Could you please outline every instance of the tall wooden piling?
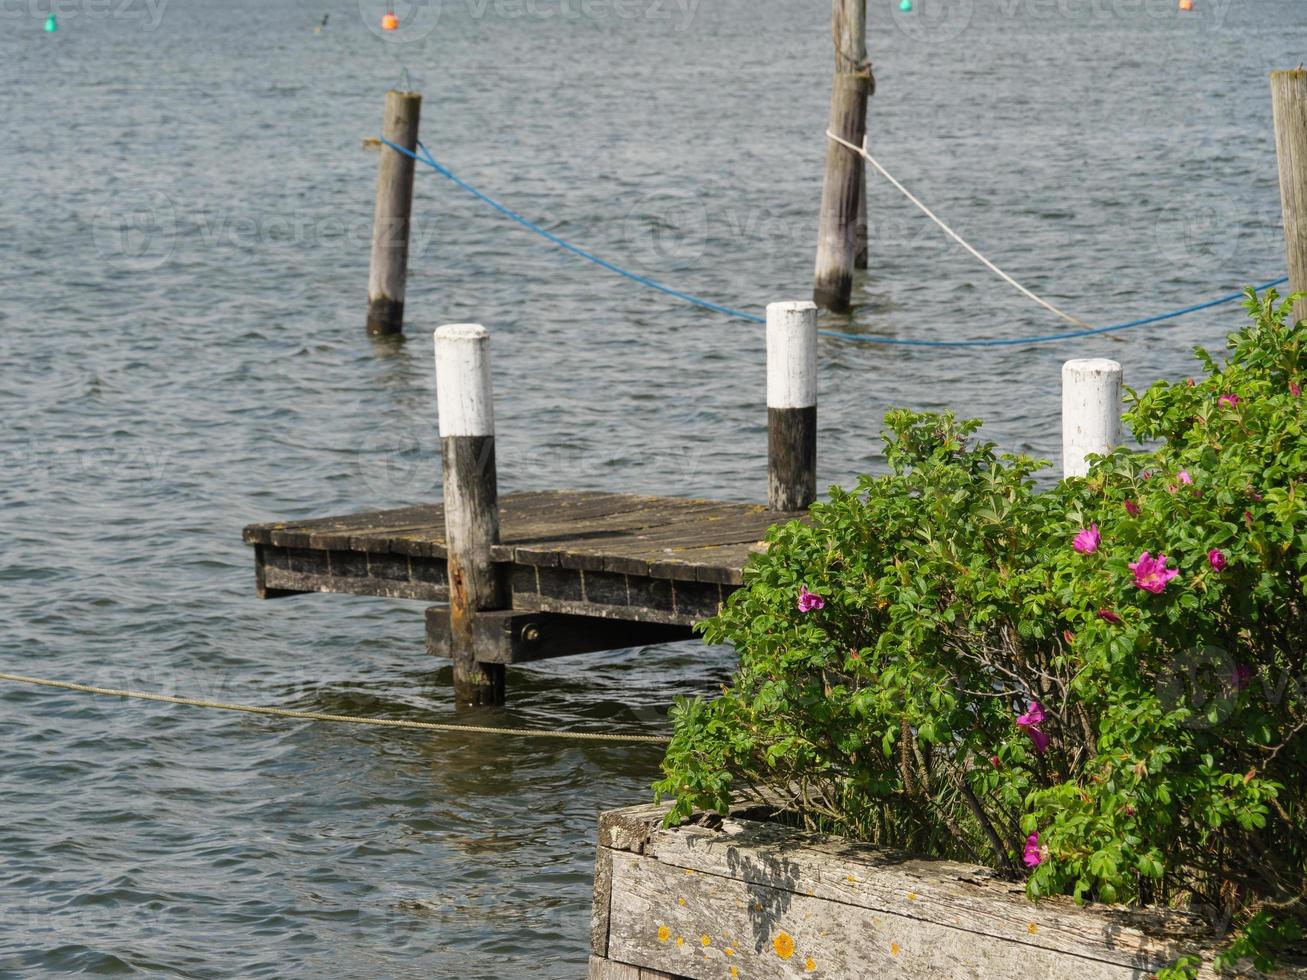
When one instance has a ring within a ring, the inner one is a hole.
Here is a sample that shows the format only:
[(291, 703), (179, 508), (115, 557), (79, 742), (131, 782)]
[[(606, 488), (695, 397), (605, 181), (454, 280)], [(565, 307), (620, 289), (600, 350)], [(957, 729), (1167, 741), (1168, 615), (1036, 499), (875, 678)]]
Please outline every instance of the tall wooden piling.
[[(1276, 71), (1271, 74), (1271, 86), (1289, 285), (1291, 292), (1307, 292), (1307, 70), (1300, 68), (1289, 71)], [(1299, 301), (1292, 312), (1295, 320), (1307, 319), (1307, 301)]]
[[(402, 332), (412, 198), (415, 163), (413, 158), (383, 144), (380, 155), (371, 252), (367, 328), (370, 335), (390, 335)], [(386, 140), (413, 152), (417, 147), (421, 97), (420, 93), (391, 90), (386, 93), (383, 135)]]
[(768, 507), (777, 511), (795, 511), (807, 508), (816, 498), (817, 342), (816, 305), (810, 302), (779, 302), (768, 305), (766, 313), (767, 385), (769, 452)]
[(479, 324), (454, 324), (440, 327), (435, 333), (436, 385), (442, 452), (450, 616), (450, 647), (453, 661), (455, 697), (459, 704), (501, 704), (504, 699), (504, 665), (478, 662), (473, 622), (477, 611), (502, 608), (506, 603), (506, 592), (491, 558), (491, 547), (499, 542), (499, 529), (493, 405), (488, 331)]
[(1109, 359), (1078, 359), (1065, 362), (1062, 371), (1062, 419), (1063, 441), (1062, 466), (1064, 479), (1088, 474), (1088, 454), (1107, 454), (1121, 442), (1121, 396), (1123, 372), (1120, 363)]
[(869, 257), (867, 203), (867, 184), (865, 170), (865, 160), (862, 164), (864, 171), (863, 177), (858, 184), (858, 202), (855, 233), (854, 268), (858, 270), (867, 270)]
[[(839, 312), (847, 312), (850, 308), (856, 240), (859, 191), (864, 182), (864, 162), (862, 156), (827, 138), (825, 174), (821, 204), (813, 297), (818, 305)], [(832, 23), (835, 63), (828, 130), (856, 146), (864, 145), (867, 99), (871, 74), (867, 61), (865, 37), (865, 0), (833, 0)]]

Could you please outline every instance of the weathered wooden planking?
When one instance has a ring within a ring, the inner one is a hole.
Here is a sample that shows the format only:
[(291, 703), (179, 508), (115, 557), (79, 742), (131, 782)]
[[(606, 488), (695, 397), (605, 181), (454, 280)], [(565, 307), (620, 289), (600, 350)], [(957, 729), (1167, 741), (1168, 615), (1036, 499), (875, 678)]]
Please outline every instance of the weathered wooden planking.
[[(659, 825), (666, 807), (637, 807), (601, 816), (595, 895), (609, 906), (592, 917), (594, 955), (699, 980), (735, 975), (763, 980), (811, 976), (856, 980), (881, 976), (912, 978), (1037, 976), (1098, 980), (1142, 979), (1184, 952), (1211, 948), (1201, 920), (1178, 913), (1076, 905), (1062, 898), (1030, 904), (1019, 885), (1001, 880), (988, 869), (951, 862), (924, 861), (756, 821), (728, 818), (718, 830), (692, 825), (666, 830)], [(1276, 976), (1307, 977), (1307, 971), (1289, 967)]]
[[(738, 585), (745, 562), (772, 524), (800, 515), (775, 513), (757, 505), (621, 494), (549, 491), (514, 494), (500, 500), (500, 543), (491, 550), (495, 562)], [(444, 511), (440, 505), (423, 505), (320, 519), (251, 525), (243, 531), (246, 543), (285, 549), (402, 555), (418, 558), (447, 558)]]
[(592, 955), (590, 959), (587, 976), (588, 980), (681, 980), (683, 979), (652, 969), (642, 968), (597, 957)]

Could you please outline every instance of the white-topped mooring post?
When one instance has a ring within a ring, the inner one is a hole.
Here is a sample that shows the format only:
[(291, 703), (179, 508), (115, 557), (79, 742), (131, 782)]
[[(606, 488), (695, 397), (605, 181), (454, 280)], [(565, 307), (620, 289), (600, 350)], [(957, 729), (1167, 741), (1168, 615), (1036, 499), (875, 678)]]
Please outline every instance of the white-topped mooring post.
[(1063, 440), (1062, 466), (1064, 478), (1085, 476), (1089, 467), (1086, 457), (1090, 454), (1107, 454), (1119, 445), (1121, 433), (1121, 398), (1123, 371), (1120, 363), (1109, 359), (1078, 359), (1065, 362), (1062, 369), (1062, 418)]
[(805, 510), (816, 498), (817, 338), (817, 306), (812, 302), (779, 302), (769, 304), (766, 311), (767, 387), (769, 456), (768, 507), (779, 512)]
[[(412, 157), (383, 144), (380, 157), (371, 249), (367, 327), (370, 335), (389, 335), (402, 333), (411, 211), (415, 162)], [(386, 94), (383, 134), (385, 139), (412, 152), (416, 152), (421, 101), (421, 93), (390, 90)]]
[(448, 559), (451, 652), (453, 657), (455, 698), (459, 703), (500, 704), (504, 699), (504, 665), (477, 662), (473, 626), (476, 611), (503, 608), (506, 594), (491, 556), (491, 548), (499, 542), (493, 399), (488, 331), (480, 324), (450, 324), (435, 330), (435, 354), (437, 401), (442, 449), (445, 523)]

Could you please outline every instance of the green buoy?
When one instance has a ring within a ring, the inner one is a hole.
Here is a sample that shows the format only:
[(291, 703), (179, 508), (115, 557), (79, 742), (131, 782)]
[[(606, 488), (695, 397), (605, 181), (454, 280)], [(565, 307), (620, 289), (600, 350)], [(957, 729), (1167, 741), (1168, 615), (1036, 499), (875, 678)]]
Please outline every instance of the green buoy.
[(52, 11), (46, 19), (44, 27), (45, 32), (54, 33), (58, 28), (56, 16)]
[(900, 0), (899, 9), (903, 12), (911, 12), (913, 8), (912, 0)]

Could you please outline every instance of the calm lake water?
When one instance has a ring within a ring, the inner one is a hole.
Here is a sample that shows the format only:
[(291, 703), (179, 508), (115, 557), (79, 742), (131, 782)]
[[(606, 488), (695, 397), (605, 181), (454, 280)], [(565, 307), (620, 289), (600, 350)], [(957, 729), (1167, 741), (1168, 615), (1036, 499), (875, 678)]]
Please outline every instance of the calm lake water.
[[(384, 90), (406, 78), (425, 93), (422, 136), (439, 160), (559, 234), (680, 288), (748, 309), (809, 294), (830, 77), (829, 6), (788, 0), (455, 0), (404, 7), (398, 42), (373, 31), (385, 8), (371, 0), (56, 0), (60, 30), (44, 33), (47, 0), (0, 6), (0, 418), (0, 670), (315, 710), (449, 721), (449, 667), (424, 655), (420, 604), (339, 596), (257, 602), (243, 524), (434, 499), (440, 486), (429, 331), (443, 322), (478, 320), (492, 328), (503, 489), (569, 486), (754, 500), (765, 494), (764, 344), (758, 327), (681, 305), (550, 248), (430, 171), (418, 175), (406, 345), (371, 344), (363, 332), (375, 157), (360, 142), (378, 131)], [(660, 757), (656, 749), (411, 734), (284, 722), (0, 685), (0, 975), (308, 976), (574, 978), (584, 975), (596, 812), (646, 799)], [(1303, 61), (1307, 8), (1300, 0), (1203, 0), (1185, 16), (1168, 0), (924, 0), (906, 17), (891, 0), (871, 0), (869, 39), (880, 87), (871, 109), (873, 150), (885, 165), (1018, 279), (1089, 321), (1108, 324), (1205, 300), (1284, 272), (1267, 71)], [(1128, 384), (1189, 374), (1193, 344), (1217, 345), (1243, 315), (1234, 305), (1153, 328), (1059, 345), (950, 352), (821, 341), (821, 481), (845, 482), (878, 465), (880, 416), (897, 404), (980, 415), (1005, 449), (1057, 452), (1058, 368), (1065, 357), (1106, 355), (1124, 362)], [(1062, 328), (947, 242), (883, 182), (872, 182), (874, 271), (858, 284), (856, 314), (823, 325), (873, 336), (1018, 337)], [(509, 706), (475, 716), (487, 723), (659, 733), (673, 695), (710, 691), (730, 674), (732, 654), (691, 644), (573, 658), (511, 673)]]

